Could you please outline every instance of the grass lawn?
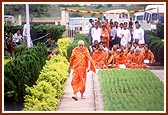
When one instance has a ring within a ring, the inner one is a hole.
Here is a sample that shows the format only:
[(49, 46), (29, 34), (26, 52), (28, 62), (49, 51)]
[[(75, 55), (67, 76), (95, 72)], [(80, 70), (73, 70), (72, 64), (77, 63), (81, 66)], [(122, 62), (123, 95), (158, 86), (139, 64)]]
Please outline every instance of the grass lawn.
[(164, 85), (150, 70), (126, 69), (113, 69), (111, 70), (99, 70), (98, 74), (102, 92), (104, 103), (104, 107), (105, 111), (164, 111)]

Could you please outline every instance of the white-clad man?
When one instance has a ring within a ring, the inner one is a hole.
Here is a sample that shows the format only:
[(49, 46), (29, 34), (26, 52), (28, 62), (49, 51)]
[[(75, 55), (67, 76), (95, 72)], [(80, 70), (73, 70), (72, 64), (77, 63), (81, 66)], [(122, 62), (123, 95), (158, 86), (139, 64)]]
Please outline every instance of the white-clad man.
[(131, 35), (129, 29), (127, 29), (127, 22), (124, 22), (124, 26), (121, 32), (122, 37), (121, 38), (120, 44), (123, 46), (126, 46), (129, 41), (130, 43), (131, 39)]
[(133, 32), (133, 38), (134, 42), (136, 42), (140, 44), (145, 44), (144, 35), (144, 31), (140, 26), (139, 22), (137, 20), (135, 23), (135, 28)]
[(101, 30), (102, 29), (97, 26), (99, 26), (97, 22), (96, 21), (95, 26), (96, 27), (92, 28), (91, 32), (92, 40), (93, 44), (96, 39), (99, 43), (100, 42)]

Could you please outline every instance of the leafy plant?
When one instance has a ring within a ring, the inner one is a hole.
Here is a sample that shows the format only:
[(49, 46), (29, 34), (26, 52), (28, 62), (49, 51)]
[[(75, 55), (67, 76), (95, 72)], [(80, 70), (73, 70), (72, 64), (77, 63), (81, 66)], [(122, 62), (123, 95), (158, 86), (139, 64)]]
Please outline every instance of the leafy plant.
[(163, 111), (164, 109), (164, 86), (162, 82), (151, 72), (148, 70), (128, 69), (115, 69), (111, 70), (99, 70), (98, 77), (99, 75), (100, 85), (102, 90), (104, 105), (105, 110), (110, 111)]

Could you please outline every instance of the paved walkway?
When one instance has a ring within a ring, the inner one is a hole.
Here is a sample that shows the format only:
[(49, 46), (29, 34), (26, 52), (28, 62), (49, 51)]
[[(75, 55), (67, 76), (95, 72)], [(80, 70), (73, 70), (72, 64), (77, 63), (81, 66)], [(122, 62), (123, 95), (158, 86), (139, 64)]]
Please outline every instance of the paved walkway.
[(65, 92), (61, 100), (60, 99), (60, 104), (58, 108), (58, 111), (86, 111), (99, 111), (103, 110), (103, 102), (100, 90), (100, 86), (99, 86), (97, 74), (95, 74), (90, 71), (91, 72), (88, 72), (86, 84), (86, 90), (84, 96), (85, 94), (86, 99), (83, 99), (79, 98), (80, 96), (80, 93), (78, 93), (78, 97), (78, 101), (74, 101), (72, 98), (73, 94), (73, 91), (71, 85), (72, 75), (72, 71), (69, 77), (67, 81), (67, 85), (65, 89)]
[(165, 75), (164, 70), (149, 70), (152, 72), (164, 83), (164, 76), (166, 79)]

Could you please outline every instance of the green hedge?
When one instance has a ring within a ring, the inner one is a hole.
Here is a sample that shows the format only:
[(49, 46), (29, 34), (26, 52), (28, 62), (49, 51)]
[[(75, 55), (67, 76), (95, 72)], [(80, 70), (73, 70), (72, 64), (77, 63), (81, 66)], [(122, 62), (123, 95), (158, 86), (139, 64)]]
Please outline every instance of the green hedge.
[(149, 46), (149, 48), (154, 54), (156, 62), (159, 62), (164, 65), (164, 41), (161, 39), (155, 36), (154, 37), (152, 33), (151, 33), (147, 35), (146, 34), (145, 38), (147, 42), (147, 43)]
[(77, 34), (75, 37), (73, 42), (68, 46), (67, 51), (67, 59), (69, 59), (71, 55), (73, 49), (78, 46), (78, 42), (79, 40), (83, 40), (85, 44), (85, 45), (89, 50), (89, 40), (87, 36), (83, 34)]
[(24, 109), (26, 111), (47, 111), (45, 110), (51, 111), (56, 110), (60, 99), (63, 94), (65, 86), (65, 83), (68, 76), (68, 63), (67, 59), (63, 56), (53, 56), (50, 61), (47, 61), (45, 66), (43, 68), (36, 83), (38, 83), (32, 87), (27, 86), (26, 89), (26, 96), (23, 98), (25, 98)]
[(57, 43), (59, 50), (63, 56), (67, 57), (67, 47), (70, 45), (71, 41), (69, 38), (61, 38), (63, 39), (59, 39), (57, 42)]
[[(51, 34), (47, 36), (40, 40), (37, 40), (32, 43), (36, 44), (38, 42), (44, 42), (48, 39), (47, 38), (51, 37), (52, 39), (56, 41), (62, 36), (65, 31), (65, 26), (60, 25), (46, 24), (45, 25), (41, 25), (35, 26), (32, 25), (30, 26), (31, 30), (30, 28), (31, 39), (33, 40), (41, 37), (47, 34), (48, 33), (49, 33)], [(21, 31), (21, 35), (23, 31), (23, 25), (19, 26), (8, 25), (4, 25), (4, 34), (9, 33), (15, 34), (13, 33), (15, 33), (17, 29), (20, 29)]]
[(4, 66), (4, 94), (5, 104), (18, 103), (23, 103), (23, 97), (25, 94), (25, 84), (29, 86), (31, 86), (36, 83), (34, 82), (36, 81), (45, 62), (47, 55), (47, 49), (44, 45), (38, 44), (38, 45), (31, 48), (26, 48), (21, 52), (13, 59), (6, 64)]
[(89, 45), (89, 39), (87, 35), (85, 34), (77, 34), (74, 39), (75, 40), (81, 40), (86, 41)]

